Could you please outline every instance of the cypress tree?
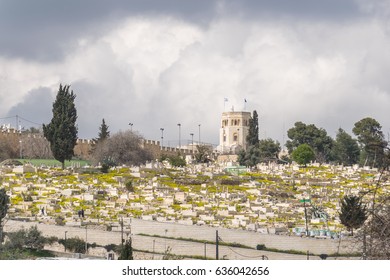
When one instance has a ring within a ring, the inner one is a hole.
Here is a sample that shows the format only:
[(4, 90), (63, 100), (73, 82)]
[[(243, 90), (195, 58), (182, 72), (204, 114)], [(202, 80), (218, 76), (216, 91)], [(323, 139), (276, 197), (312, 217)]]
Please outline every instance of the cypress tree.
[(258, 115), (256, 111), (257, 110), (254, 110), (252, 116), (249, 120), (249, 129), (248, 134), (246, 139), (247, 141), (247, 147), (252, 146), (257, 146), (259, 142), (259, 132)]
[(106, 125), (104, 118), (102, 119), (102, 123), (99, 129), (98, 138), (96, 140), (98, 141), (96, 142), (107, 139), (110, 135), (110, 133), (108, 129), (108, 127), (110, 126)]
[(65, 166), (65, 160), (71, 160), (74, 154), (74, 148), (76, 144), (78, 130), (76, 125), (77, 113), (74, 102), (76, 96), (74, 95), (73, 91), (69, 91), (69, 85), (60, 86), (52, 109), (53, 115), (51, 122), (47, 125), (43, 124), (43, 130), (45, 138), (49, 141), (51, 150), (55, 159), (61, 162), (63, 169)]
[(361, 199), (356, 196), (352, 195), (350, 196), (345, 196), (341, 202), (341, 210), (339, 214), (339, 217), (342, 224), (348, 228), (351, 232), (353, 236), (353, 229), (356, 229), (362, 226), (367, 218), (366, 208), (362, 203)]

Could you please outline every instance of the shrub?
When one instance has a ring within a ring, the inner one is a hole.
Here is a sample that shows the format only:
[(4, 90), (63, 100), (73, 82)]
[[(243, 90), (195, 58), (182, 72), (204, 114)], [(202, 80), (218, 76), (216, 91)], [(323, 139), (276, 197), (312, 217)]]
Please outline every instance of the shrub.
[(134, 192), (134, 188), (132, 180), (128, 180), (125, 184), (127, 191), (132, 192)]
[(22, 229), (16, 232), (8, 233), (9, 240), (9, 244), (7, 244), (10, 248), (19, 249), (29, 248), (30, 249), (35, 249), (39, 250), (43, 249), (44, 245), (46, 241), (45, 237), (43, 237), (41, 232), (37, 229), (37, 226), (32, 226), (29, 230)]
[(266, 248), (265, 244), (259, 244), (256, 246), (256, 250), (265, 250)]
[(56, 225), (63, 226), (65, 225), (65, 218), (61, 216), (57, 216), (55, 219), (55, 221)]
[(81, 239), (78, 237), (74, 237), (72, 238), (67, 238), (66, 241), (66, 243), (64, 239), (60, 239), (59, 242), (61, 244), (69, 251), (76, 253), (80, 253), (84, 254), (86, 252), (85, 247), (85, 241)]

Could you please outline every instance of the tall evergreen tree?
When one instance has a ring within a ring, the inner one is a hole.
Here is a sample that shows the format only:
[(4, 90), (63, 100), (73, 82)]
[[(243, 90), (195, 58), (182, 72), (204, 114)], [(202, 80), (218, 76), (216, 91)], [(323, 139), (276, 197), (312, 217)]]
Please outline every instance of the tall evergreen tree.
[(74, 95), (73, 91), (69, 91), (69, 85), (60, 86), (52, 109), (53, 115), (51, 122), (47, 125), (43, 125), (44, 136), (50, 143), (50, 147), (53, 154), (54, 158), (61, 162), (63, 169), (65, 165), (65, 160), (71, 160), (74, 154), (74, 148), (76, 144), (78, 130), (76, 125), (77, 113), (74, 102), (76, 96)]
[(259, 130), (258, 115), (256, 110), (254, 110), (252, 116), (249, 120), (249, 129), (247, 137), (246, 136), (247, 147), (258, 145), (259, 141)]
[(354, 139), (346, 132), (341, 128), (339, 128), (334, 144), (332, 148), (332, 157), (337, 163), (347, 165), (352, 165), (358, 163), (359, 160), (360, 150), (356, 140)]
[(341, 202), (341, 210), (339, 214), (339, 217), (342, 224), (347, 227), (348, 230), (353, 234), (353, 229), (356, 229), (362, 226), (365, 221), (367, 217), (366, 209), (359, 197), (352, 195), (350, 196), (345, 196)]
[(385, 147), (387, 146), (387, 142), (385, 140), (381, 125), (374, 118), (367, 117), (355, 123), (353, 130), (353, 132), (357, 137), (357, 139), (363, 150), (365, 157), (363, 164), (371, 163), (371, 165), (377, 167), (382, 165), (385, 155)]
[(1, 189), (0, 190), (0, 244), (2, 243), (3, 239), (3, 220), (5, 217), (7, 213), (9, 205), (9, 197), (6, 193), (5, 189), (3, 188)]
[(104, 118), (102, 119), (102, 123), (100, 127), (99, 128), (98, 138), (96, 140), (97, 142), (100, 141), (107, 139), (110, 135), (110, 133), (108, 129), (108, 127), (110, 126), (106, 125)]

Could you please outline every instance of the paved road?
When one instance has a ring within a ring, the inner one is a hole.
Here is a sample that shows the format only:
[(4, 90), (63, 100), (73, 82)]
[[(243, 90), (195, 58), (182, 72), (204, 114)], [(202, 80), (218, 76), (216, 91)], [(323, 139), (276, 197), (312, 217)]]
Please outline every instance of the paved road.
[[(233, 243), (233, 242), (247, 245), (255, 248), (257, 244), (264, 244), (269, 248), (274, 248), (288, 250), (308, 251), (315, 254), (330, 254), (338, 252), (343, 253), (349, 252), (354, 249), (350, 242), (343, 240), (323, 239), (303, 238), (292, 236), (266, 235), (248, 231), (219, 228), (215, 228), (206, 226), (196, 226), (182, 225), (175, 223), (166, 223), (133, 219), (131, 221), (131, 231), (133, 238), (133, 247), (137, 249), (147, 250), (151, 252), (164, 252), (167, 247), (171, 248), (173, 254), (184, 255), (191, 255), (204, 256), (206, 250), (206, 257), (215, 258), (216, 252), (215, 245), (168, 239), (155, 237), (143, 236), (139, 235), (140, 233), (171, 237), (182, 237), (203, 240), (215, 241), (216, 237), (216, 230), (218, 230), (218, 234), (222, 241)], [(68, 239), (77, 236), (91, 243), (95, 242), (99, 245), (116, 244), (120, 244), (121, 238), (120, 228), (116, 228), (112, 231), (104, 231), (91, 228), (63, 226), (49, 225), (41, 223), (13, 221), (14, 220), (8, 220), (5, 226), (5, 231), (14, 231), (23, 227), (28, 228), (34, 225), (46, 236), (56, 236), (64, 239), (66, 230)], [(228, 247), (224, 246), (220, 246), (219, 251), (220, 258), (237, 259), (261, 259), (264, 254), (270, 259), (282, 260), (287, 259), (306, 259), (305, 255), (295, 255)], [(129, 232), (130, 228), (125, 226), (125, 231)], [(157, 256), (154, 258), (162, 258)]]

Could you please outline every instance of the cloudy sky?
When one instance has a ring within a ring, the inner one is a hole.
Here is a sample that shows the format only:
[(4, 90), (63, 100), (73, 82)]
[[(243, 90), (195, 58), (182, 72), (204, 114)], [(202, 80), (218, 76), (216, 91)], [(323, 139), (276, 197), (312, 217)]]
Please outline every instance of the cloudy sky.
[(50, 122), (52, 105), (60, 83), (70, 85), (76, 95), (79, 133), (80, 138), (96, 138), (103, 117), (112, 132), (130, 129), (129, 123), (146, 138), (159, 140), (161, 136), (160, 128), (164, 128), (164, 143), (177, 144), (179, 135), (177, 123), (181, 123), (181, 142), (191, 139), (190, 133), (194, 133), (194, 140), (198, 140), (200, 123), (202, 141), (218, 144), (221, 113), (225, 110), (256, 110), (260, 117), (260, 138), (272, 138), (280, 141), (287, 140), (286, 132), (297, 120), (324, 128), (333, 137), (340, 126), (350, 133), (354, 123), (367, 116), (379, 120), (386, 137), (390, 129), (390, 0), (268, 0), (111, 0), (72, 0), (62, 1), (40, 0), (0, 0), (0, 123), (15, 125), (15, 115), (21, 116), (21, 126), (28, 127)]

